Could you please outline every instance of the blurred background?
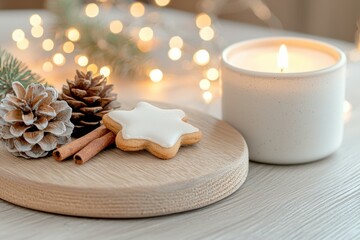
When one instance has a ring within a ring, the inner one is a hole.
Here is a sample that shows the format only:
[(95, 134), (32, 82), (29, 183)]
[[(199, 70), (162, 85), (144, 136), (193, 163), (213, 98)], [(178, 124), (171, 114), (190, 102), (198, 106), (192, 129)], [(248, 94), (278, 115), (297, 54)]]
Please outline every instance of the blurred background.
[[(201, 1), (202, 4), (208, 4), (207, 8), (215, 7), (220, 18), (228, 19), (245, 23), (271, 27), (272, 28), (282, 28), (286, 30), (301, 32), (353, 42), (355, 33), (357, 28), (356, 24), (360, 15), (360, 0), (211, 0), (207, 1)], [(0, 9), (40, 9), (45, 7), (45, 0), (18, 0), (14, 1), (8, 0), (0, 0)], [(168, 7), (193, 12), (198, 12), (201, 7), (202, 10), (205, 6), (199, 6), (200, 0), (172, 0)], [(147, 1), (141, 1), (146, 3)]]

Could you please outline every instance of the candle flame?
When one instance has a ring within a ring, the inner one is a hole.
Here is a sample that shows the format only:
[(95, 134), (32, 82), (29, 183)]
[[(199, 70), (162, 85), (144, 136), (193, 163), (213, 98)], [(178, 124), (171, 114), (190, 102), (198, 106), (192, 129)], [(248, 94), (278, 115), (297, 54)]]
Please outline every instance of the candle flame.
[(282, 73), (288, 66), (288, 52), (287, 48), (285, 44), (282, 44), (279, 49), (278, 59), (277, 64), (281, 71)]

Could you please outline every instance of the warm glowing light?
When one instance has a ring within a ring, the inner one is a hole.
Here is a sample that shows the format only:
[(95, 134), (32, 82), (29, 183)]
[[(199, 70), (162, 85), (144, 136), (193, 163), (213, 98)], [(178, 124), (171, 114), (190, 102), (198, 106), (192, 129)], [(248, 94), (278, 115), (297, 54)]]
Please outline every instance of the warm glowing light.
[(160, 6), (161, 7), (167, 6), (170, 2), (170, 0), (155, 0), (156, 5)]
[(21, 39), (23, 40), (17, 42), (17, 47), (22, 50), (24, 50), (28, 48), (29, 46), (29, 41), (25, 38)]
[(29, 19), (29, 21), (32, 26), (38, 26), (42, 24), (42, 18), (37, 14), (32, 15)]
[(65, 59), (64, 55), (60, 53), (56, 53), (53, 57), (52, 59), (55, 65), (61, 66), (64, 65), (66, 60)]
[(280, 71), (283, 72), (288, 66), (288, 52), (286, 46), (283, 44), (282, 44), (279, 49), (278, 59), (277, 64), (278, 68), (280, 68)]
[(44, 32), (44, 30), (42, 26), (35, 26), (31, 28), (31, 33), (33, 37), (38, 38), (42, 37)]
[(347, 100), (346, 102), (345, 100), (343, 109), (344, 113), (348, 113), (351, 112), (352, 108), (352, 106)]
[(206, 76), (208, 79), (213, 81), (218, 79), (219, 77), (219, 73), (218, 69), (214, 68), (209, 68), (206, 72)]
[(78, 65), (84, 67), (88, 64), (88, 60), (89, 61), (87, 57), (82, 55), (83, 56), (79, 56), (79, 58), (77, 60)]
[(51, 72), (53, 69), (53, 64), (50, 62), (45, 62), (42, 67), (43, 71), (46, 72)]
[(205, 90), (209, 90), (209, 89), (211, 85), (210, 81), (207, 79), (202, 79), (199, 83), (199, 85), (200, 89)]
[(204, 49), (200, 49), (202, 50), (199, 50), (193, 55), (193, 59), (195, 63), (201, 66), (203, 66), (209, 63), (210, 59), (210, 56), (207, 50)]
[(100, 70), (100, 74), (104, 76), (104, 77), (108, 77), (111, 73), (111, 71), (109, 67), (107, 66), (103, 66)]
[(92, 71), (90, 72), (96, 73), (98, 70), (98, 68), (96, 64), (90, 64), (89, 66), (88, 64), (87, 71)]
[(99, 8), (97, 4), (93, 3), (90, 3), (86, 5), (85, 9), (85, 13), (88, 17), (92, 18), (96, 17), (99, 13)]
[(201, 13), (196, 16), (196, 26), (201, 29), (202, 28), (207, 27), (211, 25), (212, 21), (209, 15), (205, 13)]
[(205, 92), (204, 92), (202, 96), (204, 100), (207, 104), (211, 103), (211, 102), (213, 98), (213, 94), (211, 92), (207, 91)]
[(152, 40), (153, 36), (153, 30), (149, 27), (145, 27), (141, 28), (138, 34), (140, 39), (143, 41), (148, 41)]
[(69, 40), (75, 42), (79, 40), (80, 38), (80, 32), (75, 28), (70, 28), (66, 31), (66, 35)]
[(73, 43), (70, 41), (68, 41), (64, 43), (63, 46), (63, 51), (66, 53), (71, 53), (73, 52), (75, 47)]
[(140, 51), (144, 52), (148, 52), (152, 50), (153, 48), (153, 43), (151, 41), (145, 42), (140, 40), (138, 41), (137, 42), (137, 46)]
[(182, 55), (182, 53), (181, 49), (177, 48), (171, 48), (168, 52), (168, 56), (171, 60), (176, 61), (180, 59)]
[(115, 21), (111, 21), (109, 27), (111, 32), (115, 34), (120, 33), (122, 31), (123, 27), (123, 26), (122, 22), (118, 20), (113, 20)]
[(182, 38), (179, 36), (175, 36), (171, 38), (169, 42), (170, 49), (171, 48), (180, 48), (180, 49), (182, 48), (184, 43)]
[(213, 39), (215, 34), (213, 28), (209, 26), (203, 28), (201, 28), (199, 32), (200, 37), (205, 41), (209, 41)]
[(78, 61), (78, 59), (83, 55), (76, 55), (74, 58), (74, 62), (77, 63)]
[(160, 82), (163, 78), (163, 74), (161, 70), (159, 69), (152, 69), (149, 74), (149, 76), (151, 80), (151, 81), (156, 82)]
[(143, 4), (139, 2), (133, 2), (135, 3), (131, 4), (130, 9), (130, 14), (134, 17), (139, 17), (143, 16), (145, 12), (145, 8)]
[(50, 39), (45, 39), (42, 43), (42, 48), (46, 51), (51, 51), (54, 47), (54, 42)]
[(12, 34), (12, 38), (15, 42), (19, 42), (23, 40), (25, 38), (25, 34), (23, 30), (19, 29), (15, 29), (17, 30), (14, 30)]

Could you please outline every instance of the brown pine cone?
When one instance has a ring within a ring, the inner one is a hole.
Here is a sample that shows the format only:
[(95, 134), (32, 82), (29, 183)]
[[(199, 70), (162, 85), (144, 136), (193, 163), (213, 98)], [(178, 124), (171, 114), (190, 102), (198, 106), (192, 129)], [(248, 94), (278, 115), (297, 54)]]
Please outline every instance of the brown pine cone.
[(57, 100), (58, 94), (54, 88), (50, 87), (44, 87), (44, 85), (32, 83), (25, 89), (22, 84), (18, 82), (13, 82), (12, 87), (15, 94), (7, 94), (5, 98), (1, 100), (0, 107), (0, 139), (4, 144), (7, 150), (16, 156), (20, 156), (26, 158), (37, 158), (46, 156), (57, 147), (70, 141), (70, 136), (74, 127), (70, 120), (72, 110), (66, 102)]
[(120, 103), (116, 101), (117, 95), (113, 93), (111, 93), (113, 89), (113, 85), (107, 85), (107, 79), (101, 75), (93, 77), (93, 73), (89, 70), (85, 75), (85, 73), (77, 70), (74, 80), (67, 80), (67, 85), (63, 85), (61, 99), (65, 100), (73, 109), (71, 121), (75, 126), (72, 137), (80, 137), (88, 133), (101, 125), (102, 116), (114, 109), (120, 107)]

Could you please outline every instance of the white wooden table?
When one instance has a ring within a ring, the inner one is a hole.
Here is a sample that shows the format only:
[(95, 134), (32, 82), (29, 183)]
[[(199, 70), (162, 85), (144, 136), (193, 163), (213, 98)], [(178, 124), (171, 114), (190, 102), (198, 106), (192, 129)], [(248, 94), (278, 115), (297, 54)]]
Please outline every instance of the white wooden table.
[[(155, 218), (124, 220), (91, 219), (54, 215), (21, 208), (0, 200), (0, 239), (173, 239), (360, 239), (360, 62), (348, 63), (347, 100), (353, 105), (345, 126), (344, 141), (342, 146), (336, 153), (324, 160), (304, 165), (288, 166), (279, 166), (251, 163), (247, 181), (235, 194), (215, 204), (195, 211)], [(159, 86), (149, 83), (111, 80), (116, 83), (121, 99), (140, 98), (164, 101), (193, 107), (217, 117), (221, 116), (220, 101), (217, 95), (212, 104), (207, 105), (202, 102), (197, 77), (189, 73), (179, 79), (175, 76), (171, 76)], [(227, 44), (241, 40), (264, 36), (285, 35), (301, 35), (294, 33), (278, 31), (241, 24), (221, 21), (220, 32)], [(31, 12), (27, 11), (0, 11), (0, 44), (26, 59), (31, 57), (31, 53), (23, 53), (13, 50), (14, 46), (9, 37), (13, 29), (27, 25), (27, 19)], [(176, 22), (193, 21), (193, 15), (167, 10), (167, 15)], [(54, 74), (54, 79), (74, 76), (74, 67)], [(321, 39), (334, 44), (347, 51), (353, 47), (351, 44), (328, 39)], [(61, 87), (60, 83), (54, 81), (55, 87)], [(47, 17), (47, 12), (40, 12), (43, 16)]]

